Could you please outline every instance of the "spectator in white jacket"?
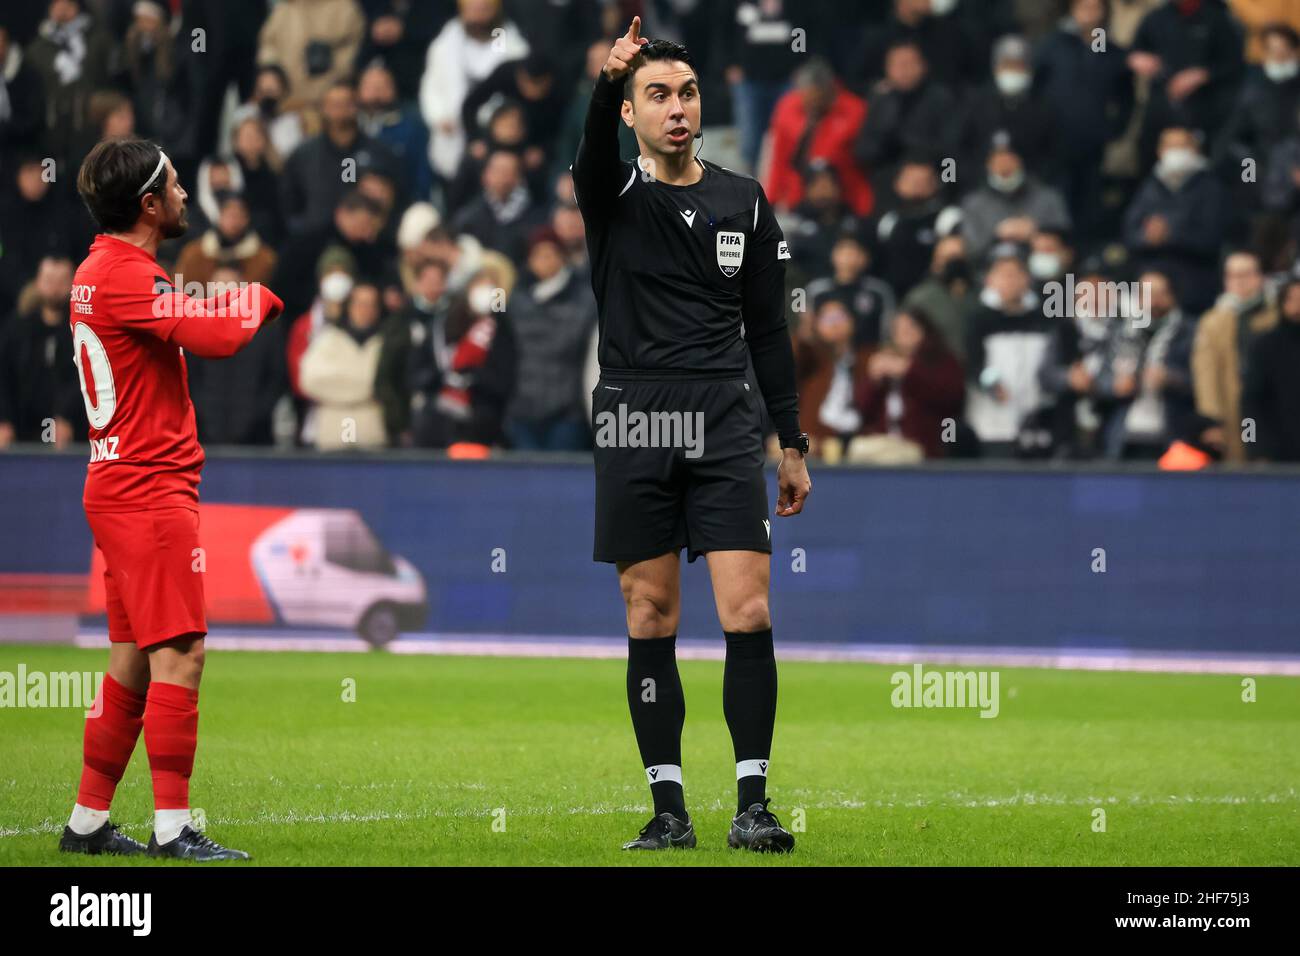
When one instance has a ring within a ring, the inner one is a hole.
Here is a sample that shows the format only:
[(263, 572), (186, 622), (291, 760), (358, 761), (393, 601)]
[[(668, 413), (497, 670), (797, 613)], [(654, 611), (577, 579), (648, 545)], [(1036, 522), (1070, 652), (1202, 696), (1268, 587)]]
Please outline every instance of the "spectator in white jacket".
[(379, 288), (371, 283), (363, 282), (355, 285), (350, 292), (341, 323), (327, 323), (312, 339), (301, 360), (299, 384), (302, 392), (315, 402), (315, 446), (321, 450), (372, 448), (384, 447), (387, 443), (382, 406), (376, 398), (375, 387), (382, 342), (382, 303)]
[(420, 108), (430, 134), (430, 161), (435, 173), (447, 181), (455, 175), (465, 148), (466, 138), (461, 119), (463, 103), (471, 87), (485, 78), (502, 63), (526, 57), (529, 45), (514, 23), (504, 17), (500, 0), (459, 0), (459, 15), (449, 21), (430, 45), (420, 88)]

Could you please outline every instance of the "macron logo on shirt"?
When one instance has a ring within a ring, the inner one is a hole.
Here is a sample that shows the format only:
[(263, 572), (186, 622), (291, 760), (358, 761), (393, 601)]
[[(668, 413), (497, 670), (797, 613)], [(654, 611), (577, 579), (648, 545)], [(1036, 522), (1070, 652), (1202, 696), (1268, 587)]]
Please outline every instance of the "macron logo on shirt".
[(694, 210), (688, 211), (679, 211), (686, 222), (689, 228), (693, 228), (693, 221), (697, 212)]

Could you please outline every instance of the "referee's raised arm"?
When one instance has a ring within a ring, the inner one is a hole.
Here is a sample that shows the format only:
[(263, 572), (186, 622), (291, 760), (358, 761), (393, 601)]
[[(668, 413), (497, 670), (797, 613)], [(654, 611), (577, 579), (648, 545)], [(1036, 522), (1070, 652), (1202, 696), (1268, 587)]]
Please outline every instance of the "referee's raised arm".
[(575, 194), (584, 215), (590, 215), (604, 208), (616, 195), (619, 188), (621, 159), (619, 151), (618, 124), (623, 98), (623, 88), (633, 60), (648, 40), (640, 37), (640, 16), (634, 17), (627, 33), (616, 40), (595, 85), (586, 118), (584, 131), (572, 169)]

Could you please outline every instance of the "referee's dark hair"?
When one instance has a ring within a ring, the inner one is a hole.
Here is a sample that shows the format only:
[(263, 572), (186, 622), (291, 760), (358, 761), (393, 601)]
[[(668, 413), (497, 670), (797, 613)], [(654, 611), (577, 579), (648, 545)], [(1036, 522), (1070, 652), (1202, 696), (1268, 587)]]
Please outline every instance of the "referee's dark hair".
[(139, 191), (154, 173), (161, 155), (161, 149), (157, 144), (137, 138), (106, 139), (97, 144), (82, 163), (77, 180), (77, 189), (85, 206), (98, 225), (107, 233), (127, 232), (137, 221), (141, 213), (140, 200), (149, 193), (162, 197), (168, 176), (159, 174), (146, 192)]
[(698, 82), (698, 71), (690, 53), (684, 45), (675, 41), (664, 39), (652, 39), (641, 48), (640, 52), (631, 62), (624, 88), (624, 99), (632, 100), (633, 79), (637, 70), (649, 62), (660, 61), (672, 62), (677, 61), (686, 63), (695, 74)]

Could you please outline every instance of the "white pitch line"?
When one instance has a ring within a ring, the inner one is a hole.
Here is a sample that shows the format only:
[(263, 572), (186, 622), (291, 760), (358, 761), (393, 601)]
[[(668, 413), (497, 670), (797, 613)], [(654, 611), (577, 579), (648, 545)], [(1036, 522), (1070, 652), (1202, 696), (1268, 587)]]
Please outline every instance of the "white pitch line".
[[(791, 810), (924, 809), (980, 809), (1014, 807), (1107, 806), (1150, 807), (1199, 805), (1210, 806), (1278, 805), (1300, 801), (1300, 796), (1294, 788), (1282, 793), (1249, 796), (1233, 795), (1203, 796), (1173, 794), (1165, 797), (1100, 795), (1074, 797), (1061, 795), (1028, 793), (997, 797), (952, 793), (936, 798), (855, 800), (849, 799), (805, 802), (794, 799), (785, 801)], [(398, 811), (353, 811), (322, 813), (291, 810), (261, 814), (246, 818), (207, 817), (209, 826), (301, 825), (415, 821), (442, 818), (490, 818), (499, 807), (486, 807), (481, 809), (425, 810), (414, 812)], [(576, 807), (542, 806), (504, 807), (511, 816), (546, 816), (561, 813), (569, 815), (599, 816), (650, 812), (647, 804), (637, 803), (623, 805), (603, 804)], [(33, 827), (0, 828), (0, 838), (62, 833), (64, 823), (47, 820)], [(731, 807), (733, 803), (716, 800), (709, 804), (695, 804), (700, 812), (718, 812)], [(148, 832), (151, 824), (121, 824), (122, 830)]]
[[(1068, 649), (777, 642), (777, 659), (798, 662), (909, 665), (919, 661), (929, 665), (1158, 673), (1184, 673), (1259, 676), (1300, 676), (1300, 655), (1251, 654)], [(387, 647), (394, 654), (537, 658), (625, 659), (626, 639), (517, 636), (494, 634), (416, 634), (402, 637)], [(206, 639), (213, 650), (358, 652), (370, 652), (370, 646), (360, 638), (320, 632), (254, 632), (222, 633), (219, 628)], [(725, 648), (721, 641), (682, 639), (676, 644), (678, 659), (724, 661)], [(82, 630), (75, 637), (76, 647), (103, 648), (107, 642), (106, 631)]]

